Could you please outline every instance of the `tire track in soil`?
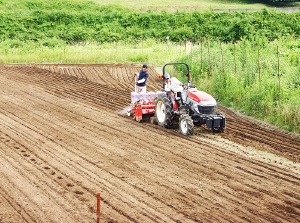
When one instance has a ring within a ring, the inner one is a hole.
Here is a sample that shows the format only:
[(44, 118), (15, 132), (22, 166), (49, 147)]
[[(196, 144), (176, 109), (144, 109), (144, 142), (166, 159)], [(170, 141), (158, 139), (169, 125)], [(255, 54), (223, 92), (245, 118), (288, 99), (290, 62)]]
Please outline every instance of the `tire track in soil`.
[[(19, 78), (26, 83), (35, 83), (38, 85), (43, 86), (51, 92), (55, 92), (59, 96), (68, 98), (75, 99), (89, 102), (94, 102), (105, 103), (106, 107), (108, 103), (118, 109), (123, 109), (122, 101), (122, 97), (125, 98), (124, 92), (116, 91), (111, 92), (111, 88), (93, 83), (89, 82), (78, 83), (78, 79), (73, 77), (67, 76), (61, 76), (61, 74), (49, 75), (51, 74), (42, 74), (47, 76), (50, 80), (45, 81), (38, 76), (33, 75), (33, 72), (29, 70), (30, 71), (23, 70), (23, 72), (27, 72), (27, 76)], [(60, 85), (64, 86), (59, 89), (55, 86)], [(68, 86), (64, 85), (65, 82), (72, 84)], [(104, 98), (104, 100), (99, 101), (99, 98)], [(41, 70), (37, 70), (37, 72), (42, 72)], [(27, 78), (30, 74), (30, 79)], [(11, 75), (15, 75), (12, 72)], [(131, 99), (126, 99), (129, 101)]]
[[(274, 129), (270, 130), (251, 121), (239, 116), (228, 109), (220, 105), (219, 108), (222, 113), (226, 115), (228, 126), (227, 124), (226, 134), (224, 134), (224, 137), (234, 141), (248, 145), (254, 142), (261, 145), (262, 150), (267, 150), (278, 155), (280, 155), (296, 162), (299, 162), (300, 158), (300, 138), (298, 135), (297, 138), (288, 136)], [(149, 72), (155, 74), (150, 76), (151, 90), (158, 89), (153, 86), (160, 86), (159, 81), (151, 79), (159, 76), (154, 69)], [(85, 77), (89, 80), (89, 72), (87, 72)], [(132, 70), (128, 73), (133, 73)]]
[[(185, 138), (181, 136), (174, 130), (163, 130), (157, 127), (145, 123), (137, 128), (131, 119), (117, 115), (118, 119), (109, 119), (105, 121), (97, 121), (97, 110), (104, 107), (108, 112), (115, 109), (114, 105), (118, 103), (126, 105), (127, 95), (117, 94), (120, 98), (118, 102), (112, 102), (112, 108), (107, 108), (102, 104), (96, 103), (85, 89), (94, 88), (96, 93), (98, 88), (106, 87), (109, 97), (114, 93), (114, 89), (104, 86), (75, 79), (63, 78), (62, 82), (60, 74), (42, 74), (45, 81), (39, 82), (40, 75), (31, 75), (30, 80), (24, 79), (19, 81), (45, 88), (49, 94), (53, 94), (59, 97), (68, 98), (72, 102), (76, 98), (83, 98), (76, 104), (83, 104), (87, 101), (91, 106), (87, 116), (78, 111), (67, 118), (74, 107), (64, 108), (61, 103), (58, 109), (56, 103), (50, 101), (48, 97), (35, 97), (31, 93), (32, 101), (45, 100), (39, 104), (45, 104), (58, 110), (56, 116), (64, 109), (64, 117), (58, 117), (51, 129), (55, 130), (62, 129), (59, 133), (67, 132), (61, 137), (70, 151), (72, 146), (69, 141), (63, 138), (70, 137), (81, 129), (73, 126), (68, 129), (68, 122), (79, 116), (77, 126), (83, 121), (86, 126), (85, 136), (90, 132), (95, 132), (94, 138), (99, 137), (106, 145), (111, 143), (108, 136), (114, 136), (115, 147), (101, 149), (101, 157), (108, 161), (96, 167), (106, 170), (107, 178), (103, 179), (107, 185), (112, 175), (121, 184), (127, 183), (122, 189), (123, 193), (127, 187), (131, 187), (132, 192), (128, 192), (127, 198), (138, 200), (138, 197), (128, 197), (131, 193), (138, 192), (143, 197), (147, 196), (150, 204), (154, 202), (165, 207), (160, 212), (161, 218), (154, 214), (146, 216), (147, 221), (160, 222), (169, 217), (162, 214), (172, 210), (184, 223), (188, 219), (196, 222), (200, 219), (210, 222), (234, 219), (239, 222), (250, 222), (254, 220), (267, 222), (271, 220), (275, 221), (279, 219), (283, 222), (290, 220), (289, 215), (299, 220), (299, 214), (296, 203), (292, 201), (289, 190), (295, 191), (292, 197), (299, 196), (299, 190), (296, 186), (300, 179), (291, 174), (263, 163), (244, 158), (226, 150), (226, 146), (218, 145), (208, 141), (204, 143), (202, 138)], [(143, 146), (143, 154), (134, 148), (140, 144), (134, 133), (128, 134), (128, 130), (134, 126), (139, 131), (143, 129), (142, 136), (147, 137), (149, 131), (156, 132), (155, 137), (160, 142), (159, 146), (155, 141)], [(90, 158), (95, 153), (91, 152), (80, 153), (75, 148), (71, 154), (77, 154), (82, 160), (64, 168), (74, 168), (74, 172), (84, 172), (90, 175), (97, 174), (84, 167), (81, 163), (93, 163)], [(278, 171), (280, 174), (279, 185), (276, 189), (282, 193), (289, 202), (281, 203), (282, 197), (278, 192), (271, 192), (264, 189), (267, 184), (272, 187), (273, 182), (277, 181)], [(276, 207), (281, 211), (287, 203), (289, 208), (288, 215), (278, 212), (271, 212), (266, 208)], [(261, 202), (262, 196), (272, 201), (271, 205), (261, 204), (262, 211), (256, 208), (256, 202)], [(178, 148), (169, 148), (169, 141), (163, 141), (169, 134), (169, 138), (175, 138), (178, 144)], [(113, 191), (107, 191), (107, 197), (101, 199), (116, 203), (112, 206), (118, 207), (117, 202), (109, 194)], [(118, 160), (112, 157), (118, 157), (127, 152), (136, 156)], [(37, 120), (34, 121), (36, 128), (44, 131), (42, 127), (52, 120), (50, 119), (37, 125)], [(199, 172), (203, 175), (202, 187), (205, 193), (199, 190)], [(140, 199), (139, 205), (152, 207), (155, 211), (155, 205), (150, 205)], [(125, 141), (128, 148), (118, 149), (127, 137), (130, 141)], [(42, 118), (43, 107), (41, 106), (38, 113), (32, 115)], [(129, 211), (127, 218), (134, 223), (133, 213)], [(89, 141), (83, 139), (76, 142), (84, 144)], [(60, 160), (62, 155), (53, 156), (53, 159)], [(260, 180), (267, 180), (263, 186), (259, 185)], [(163, 169), (166, 164), (164, 160), (169, 161), (167, 170)], [(145, 172), (136, 171), (134, 167), (138, 167)], [(143, 210), (135, 209), (139, 212), (145, 213), (147, 209)], [(121, 119), (124, 126), (117, 126)], [(157, 170), (152, 170), (153, 165), (158, 166)], [(140, 182), (139, 176), (148, 184)], [(195, 158), (200, 154), (202, 164), (199, 159)], [(119, 183), (115, 183), (110, 188), (116, 187)], [(143, 172), (155, 174), (148, 176)], [(52, 150), (59, 152), (53, 145)], [(128, 205), (125, 198), (121, 201)], [(100, 184), (100, 181), (92, 181), (96, 184)], [(117, 197), (123, 197), (119, 194), (113, 194)], [(115, 162), (106, 167), (108, 162)], [(126, 210), (125, 205), (119, 209)], [(206, 207), (202, 207), (203, 203), (207, 203)], [(21, 106), (21, 101), (15, 106)], [(81, 86), (75, 84), (80, 81)], [(159, 154), (159, 158), (152, 155)], [(28, 139), (33, 136), (28, 134)], [(134, 158), (135, 162), (129, 163)], [(124, 128), (127, 124), (130, 128)], [(198, 148), (203, 146), (205, 150)], [(133, 174), (126, 176), (128, 172)], [(100, 130), (104, 127), (106, 131)], [(190, 149), (195, 148), (196, 152)], [(126, 171), (121, 170), (126, 167)], [(49, 138), (48, 140), (57, 141)], [(174, 177), (165, 177), (169, 175)]]
[[(62, 187), (65, 187), (65, 184), (68, 186), (72, 187), (77, 184), (78, 184), (78, 181), (73, 180), (69, 178), (66, 174), (62, 173), (60, 173), (60, 175), (58, 179), (63, 179), (65, 178), (69, 180), (68, 181), (69, 183), (62, 183), (64, 184), (60, 186)], [(43, 163), (47, 163), (46, 159), (49, 158), (51, 158), (51, 154), (51, 153), (55, 151), (52, 147), (53, 150), (52, 151), (47, 153), (46, 158), (44, 158)], [(56, 168), (50, 168), (51, 164), (47, 164), (45, 168), (45, 169), (49, 170), (50, 169), (54, 169)], [(84, 194), (84, 192), (83, 193), (82, 190), (77, 190), (74, 192), (80, 195), (80, 194)], [(74, 169), (74, 172), (76, 172), (78, 168), (71, 168), (72, 165), (67, 167), (69, 168), (67, 169)], [(64, 162), (64, 160), (60, 159), (57, 157), (52, 157), (53, 158), (56, 160), (61, 160), (59, 161)], [(78, 220), (74, 222), (83, 222), (79, 220)], [(84, 191), (87, 189), (82, 188), (80, 188)], [(65, 154), (61, 154), (61, 155), (63, 158)], [(69, 199), (69, 202), (71, 203), (72, 199)], [(78, 210), (82, 210), (82, 208), (77, 208)], [(41, 147), (40, 149), (39, 147), (39, 151), (42, 151)], [(91, 196), (88, 200), (92, 200)], [(56, 179), (52, 179), (55, 181), (58, 180)], [(59, 172), (59, 171), (57, 168), (56, 171)], [(29, 155), (32, 156), (32, 155), (33, 154)], [(36, 159), (37, 158), (33, 159), (36, 160)], [(74, 206), (75, 202), (73, 205)], [(39, 156), (41, 156), (40, 154)], [(54, 188), (56, 188), (55, 186)], [(61, 177), (62, 176), (64, 177)]]
[(23, 109), (22, 108), (22, 110), (23, 110)]
[[(23, 159), (24, 157), (29, 158), (28, 150), (25, 147), (14, 142), (12, 145), (16, 149), (15, 151), (19, 150), (19, 153), (16, 152), (12, 153), (8, 150), (1, 151), (1, 153), (5, 152), (5, 156), (1, 156), (8, 162), (1, 162), (6, 164), (5, 170), (8, 169), (10, 170), (4, 171), (9, 179), (9, 183), (6, 182), (6, 186), (9, 188), (17, 188), (18, 185), (22, 185), (19, 190), (21, 195), (14, 197), (21, 197), (23, 202), (27, 203), (25, 208), (28, 214), (32, 220), (31, 222), (43, 222), (43, 219), (53, 219), (50, 221), (62, 221), (62, 219), (72, 222), (80, 221), (80, 218), (75, 219), (76, 213), (71, 217), (68, 213), (70, 203), (66, 204), (63, 200), (57, 198), (54, 200), (48, 198), (52, 197), (56, 197), (58, 196), (52, 192), (57, 188), (53, 186), (51, 181), (50, 187), (47, 181), (48, 179), (35, 173), (30, 166), (31, 162), (24, 162)], [(6, 134), (5, 139), (5, 144), (9, 146), (12, 142)], [(43, 192), (39, 191), (35, 194), (36, 188), (41, 188)], [(13, 194), (15, 193), (15, 190), (8, 190)], [(43, 169), (49, 169), (45, 167), (39, 172), (43, 172)], [(60, 209), (65, 206), (65, 211)], [(31, 174), (21, 174), (27, 172)], [(50, 188), (45, 187), (45, 185), (49, 186)], [(19, 172), (21, 175), (17, 176)], [(45, 207), (49, 205), (51, 207)], [(48, 210), (45, 212), (46, 208)], [(3, 133), (2, 136), (3, 139)]]
[[(29, 182), (33, 182), (37, 181), (47, 185), (50, 188), (46, 188), (42, 191), (46, 191), (49, 195), (51, 192), (51, 196), (48, 197), (62, 197), (68, 200), (60, 191), (61, 189), (57, 190), (58, 186), (56, 185), (52, 185), (52, 181), (58, 183), (57, 179), (63, 182), (62, 177), (60, 177), (64, 175), (62, 172), (58, 179), (54, 178), (56, 173), (53, 169), (49, 167), (47, 160), (50, 156), (46, 157), (41, 163), (38, 155), (32, 153), (30, 149), (25, 145), (27, 143), (29, 146), (32, 142), (31, 138), (24, 135), (14, 136), (14, 138), (21, 137), (19, 138), (26, 143), (21, 145), (16, 142), (14, 142), (6, 135), (5, 142), (14, 148), (21, 152), (18, 154), (21, 158), (25, 158), (30, 159), (25, 163), (20, 163), (14, 166), (23, 167), (19, 169), (25, 170), (30, 163), (34, 163), (35, 168), (43, 172), (43, 176), (37, 175), (33, 172), (31, 172), (31, 176), (27, 178)], [(74, 198), (72, 197), (67, 205), (63, 205), (61, 201), (59, 206), (65, 206), (65, 212), (63, 212), (64, 219), (68, 219), (66, 217), (68, 212), (70, 208), (69, 205), (73, 203), (74, 208), (76, 203), (77, 202), (73, 202)], [(6, 134), (15, 135), (13, 134), (19, 135), (14, 129), (16, 128), (6, 128), (4, 123), (1, 128), (4, 130), (8, 129)], [(51, 184), (46, 182), (45, 177), (47, 175), (53, 175), (53, 180), (52, 178)], [(11, 154), (13, 160), (18, 160), (17, 158), (13, 158), (12, 154), (17, 157), (17, 153), (13, 153)], [(75, 222), (82, 221), (82, 219), (78, 219), (70, 222)], [(58, 215), (56, 211), (53, 215), (56, 219)], [(20, 125), (15, 126), (22, 130), (24, 129)], [(36, 148), (40, 153), (42, 150), (41, 148)], [(77, 216), (76, 211), (72, 216)], [(40, 185), (36, 187), (45, 187)], [(84, 194), (79, 191), (78, 195), (79, 194)], [(42, 219), (38, 220), (42, 222)], [(3, 124), (3, 120), (1, 123)], [(36, 146), (32, 146), (33, 148)], [(67, 185), (63, 185), (64, 187)], [(57, 211), (59, 210), (57, 207)], [(55, 170), (58, 172), (60, 171)]]
[[(24, 211), (21, 205), (20, 206), (16, 200), (15, 202), (16, 197), (12, 197), (10, 193), (7, 190), (3, 189), (1, 190), (0, 191), (0, 213), (1, 213), (0, 217), (0, 221), (4, 223), (7, 222), (36, 222), (35, 220), (30, 217), (26, 211)], [(7, 186), (8, 184), (4, 176), (1, 176), (1, 188), (4, 188), (3, 184)]]
[(228, 124), (226, 128), (226, 135), (224, 135), (224, 138), (246, 145), (251, 145), (254, 143), (262, 150), (266, 150), (296, 162), (300, 162), (300, 139), (299, 135), (283, 132), (282, 130), (278, 130), (278, 128), (267, 126), (263, 126), (263, 124), (258, 122), (256, 123), (247, 119), (247, 117), (243, 118), (237, 114), (222, 106), (219, 106), (222, 113), (225, 114)]

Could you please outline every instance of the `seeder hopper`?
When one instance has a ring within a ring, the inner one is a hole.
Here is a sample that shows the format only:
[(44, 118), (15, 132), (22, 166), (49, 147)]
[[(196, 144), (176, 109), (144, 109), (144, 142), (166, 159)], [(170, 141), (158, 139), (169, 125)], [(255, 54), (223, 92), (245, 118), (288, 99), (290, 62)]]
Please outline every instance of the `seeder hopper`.
[(128, 116), (133, 116), (133, 119), (137, 121), (137, 122), (141, 122), (143, 119), (143, 115), (145, 120), (145, 116), (153, 116), (155, 113), (155, 98), (157, 97), (158, 93), (152, 92), (143, 93), (131, 92), (131, 107), (127, 112)]

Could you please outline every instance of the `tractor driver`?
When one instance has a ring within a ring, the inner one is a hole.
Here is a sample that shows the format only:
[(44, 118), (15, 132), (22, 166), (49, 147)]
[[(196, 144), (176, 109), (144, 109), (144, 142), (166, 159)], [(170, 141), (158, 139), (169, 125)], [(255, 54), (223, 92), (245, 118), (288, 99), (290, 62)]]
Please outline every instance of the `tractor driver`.
[(138, 79), (135, 84), (136, 84), (136, 88), (135, 88), (137, 93), (146, 93), (146, 82), (149, 76), (148, 71), (148, 67), (145, 63), (142, 67), (142, 68), (139, 73), (135, 73), (134, 75), (138, 77)]
[(175, 77), (170, 78), (170, 76), (167, 72), (164, 76), (165, 78), (164, 90), (167, 91), (173, 91), (176, 95), (175, 94), (176, 100), (182, 98), (182, 102), (185, 104), (187, 96), (187, 93), (185, 85), (184, 88), (182, 83)]

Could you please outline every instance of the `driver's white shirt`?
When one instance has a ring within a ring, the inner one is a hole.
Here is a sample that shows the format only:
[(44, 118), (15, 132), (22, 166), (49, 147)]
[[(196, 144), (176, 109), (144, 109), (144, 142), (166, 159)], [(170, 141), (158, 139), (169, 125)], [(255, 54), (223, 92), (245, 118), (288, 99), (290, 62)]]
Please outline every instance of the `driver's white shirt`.
[(175, 77), (172, 77), (171, 80), (171, 85), (170, 87), (173, 92), (179, 92), (183, 91), (183, 87), (179, 85), (182, 83)]

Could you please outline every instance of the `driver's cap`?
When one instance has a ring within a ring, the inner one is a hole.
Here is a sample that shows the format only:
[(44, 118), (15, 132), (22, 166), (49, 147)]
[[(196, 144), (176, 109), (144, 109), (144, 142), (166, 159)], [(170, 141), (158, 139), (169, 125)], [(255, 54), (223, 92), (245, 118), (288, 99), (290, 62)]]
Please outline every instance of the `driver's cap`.
[(169, 79), (170, 77), (171, 76), (167, 73), (165, 73), (164, 76), (165, 79)]

